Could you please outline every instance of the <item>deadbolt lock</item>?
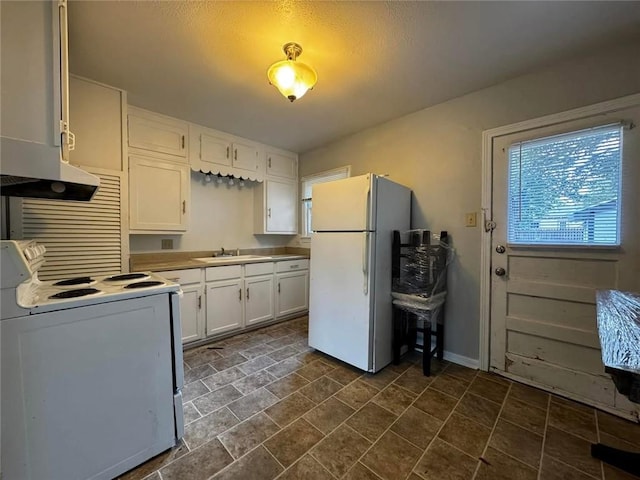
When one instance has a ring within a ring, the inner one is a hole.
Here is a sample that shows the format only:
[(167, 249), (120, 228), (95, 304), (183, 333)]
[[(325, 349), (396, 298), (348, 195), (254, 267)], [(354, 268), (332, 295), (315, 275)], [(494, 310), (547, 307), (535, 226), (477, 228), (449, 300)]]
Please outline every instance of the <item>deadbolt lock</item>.
[(497, 253), (501, 254), (505, 253), (506, 250), (504, 246), (502, 245), (497, 245), (495, 250), (496, 250)]

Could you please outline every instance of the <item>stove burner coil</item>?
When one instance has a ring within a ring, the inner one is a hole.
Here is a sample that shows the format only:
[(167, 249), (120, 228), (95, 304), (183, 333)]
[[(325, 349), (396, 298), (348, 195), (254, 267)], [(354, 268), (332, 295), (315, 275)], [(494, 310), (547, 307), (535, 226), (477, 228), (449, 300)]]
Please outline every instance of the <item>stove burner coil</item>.
[(143, 282), (138, 282), (130, 284), (129, 284), (123, 287), (126, 289), (133, 289), (144, 288), (163, 285), (163, 282), (157, 281), (141, 281)]
[(80, 297), (86, 296), (98, 293), (100, 293), (100, 290), (93, 288), (85, 288), (81, 289), (76, 289), (60, 292), (50, 296), (49, 299), (64, 299)]
[(135, 280), (139, 279), (148, 278), (149, 276), (148, 274), (144, 273), (131, 273), (127, 274), (124, 274), (111, 276), (104, 279), (104, 281), (120, 281)]
[(73, 278), (59, 281), (54, 283), (53, 285), (56, 286), (72, 286), (76, 285), (89, 284), (95, 281), (94, 280), (94, 279), (90, 277), (75, 277), (77, 278)]

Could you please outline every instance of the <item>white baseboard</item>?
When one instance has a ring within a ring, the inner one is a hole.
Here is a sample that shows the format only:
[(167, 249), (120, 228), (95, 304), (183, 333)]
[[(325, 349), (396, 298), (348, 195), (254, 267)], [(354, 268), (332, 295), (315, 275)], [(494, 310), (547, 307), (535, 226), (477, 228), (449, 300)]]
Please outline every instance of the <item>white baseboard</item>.
[(479, 369), (479, 359), (474, 359), (460, 355), (455, 353), (449, 352), (445, 350), (443, 353), (444, 360), (464, 366), (470, 368), (475, 369)]
[[(480, 363), (478, 359), (474, 359), (467, 357), (451, 352), (445, 350), (443, 353), (444, 360), (477, 370), (480, 366)], [(432, 339), (432, 343), (431, 345), (432, 351), (435, 347), (435, 339)]]

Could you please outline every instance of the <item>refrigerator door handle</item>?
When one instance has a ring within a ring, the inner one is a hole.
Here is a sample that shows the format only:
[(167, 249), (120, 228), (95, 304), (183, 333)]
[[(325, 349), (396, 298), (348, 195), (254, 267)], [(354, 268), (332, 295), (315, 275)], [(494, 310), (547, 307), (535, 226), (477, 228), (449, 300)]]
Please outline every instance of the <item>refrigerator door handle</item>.
[(370, 229), (369, 227), (370, 211), (371, 207), (370, 203), (371, 199), (371, 191), (370, 187), (367, 187), (366, 196), (366, 206), (364, 216), (365, 214), (364, 223), (364, 230), (368, 231)]
[(369, 232), (364, 232), (363, 238), (364, 244), (362, 251), (363, 251), (362, 266), (363, 278), (364, 276), (363, 293), (368, 296), (368, 274), (369, 266), (368, 268), (369, 246)]

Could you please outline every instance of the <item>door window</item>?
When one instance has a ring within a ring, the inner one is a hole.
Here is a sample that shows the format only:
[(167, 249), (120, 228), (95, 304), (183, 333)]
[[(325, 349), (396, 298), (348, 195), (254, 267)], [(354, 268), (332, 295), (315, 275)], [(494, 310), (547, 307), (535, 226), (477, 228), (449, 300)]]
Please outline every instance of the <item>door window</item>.
[(620, 200), (622, 141), (622, 125), (616, 124), (567, 133), (514, 144), (509, 147), (508, 156), (508, 240), (509, 244), (550, 245), (613, 246), (620, 245)]

